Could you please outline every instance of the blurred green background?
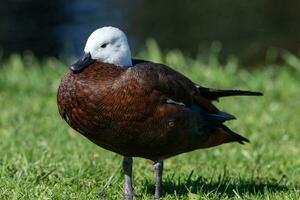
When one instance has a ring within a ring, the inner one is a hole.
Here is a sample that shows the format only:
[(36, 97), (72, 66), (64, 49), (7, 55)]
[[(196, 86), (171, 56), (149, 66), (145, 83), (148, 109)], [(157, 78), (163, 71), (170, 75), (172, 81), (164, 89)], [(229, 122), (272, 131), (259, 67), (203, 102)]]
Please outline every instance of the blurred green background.
[[(111, 25), (121, 28), (127, 33), (133, 51), (137, 53), (145, 47), (145, 39), (154, 38), (159, 44), (162, 50), (179, 49), (186, 54), (194, 57), (199, 56), (203, 59), (207, 59), (207, 51), (214, 41), (219, 41), (218, 46), (221, 50), (220, 58), (223, 63), (229, 55), (238, 56), (244, 65), (264, 63), (269, 48), (285, 49), (295, 54), (299, 55), (300, 37), (300, 1), (296, 0), (262, 0), (244, 1), (234, 0), (220, 1), (216, 0), (206, 1), (171, 0), (160, 1), (156, 0), (93, 0), (85, 1), (75, 0), (71, 2), (67, 0), (40, 1), (36, 0), (1, 0), (0, 15), (0, 47), (4, 51), (4, 55), (9, 55), (13, 52), (33, 51), (38, 57), (53, 56), (62, 56), (79, 55), (89, 34), (97, 28), (107, 25)], [(280, 57), (275, 60), (280, 61)]]
[[(251, 143), (246, 145), (230, 144), (180, 155), (165, 161), (163, 200), (182, 199), (198, 200), (203, 199), (271, 199), (300, 199), (300, 126), (300, 98), (299, 19), (300, 1), (292, 0), (284, 1), (274, 0), (236, 1), (182, 1), (118, 0), (114, 1), (102, 0), (78, 1), (57, 0), (49, 1), (25, 0), (1, 0), (0, 13), (0, 189), (0, 199), (123, 199), (123, 175), (121, 169), (121, 156), (98, 147), (70, 128), (59, 116), (56, 103), (56, 92), (60, 81), (68, 69), (67, 66), (80, 55), (87, 37), (94, 29), (106, 25), (113, 25), (121, 28), (127, 33), (132, 50), (136, 57), (166, 64), (186, 75), (195, 82), (207, 87), (252, 90), (264, 92), (264, 97), (242, 97), (226, 98), (215, 104), (221, 109), (234, 115), (239, 119), (227, 123), (233, 130), (250, 139)], [(134, 187), (139, 199), (152, 199), (154, 190), (154, 175), (151, 169), (152, 162), (137, 157), (134, 161)]]

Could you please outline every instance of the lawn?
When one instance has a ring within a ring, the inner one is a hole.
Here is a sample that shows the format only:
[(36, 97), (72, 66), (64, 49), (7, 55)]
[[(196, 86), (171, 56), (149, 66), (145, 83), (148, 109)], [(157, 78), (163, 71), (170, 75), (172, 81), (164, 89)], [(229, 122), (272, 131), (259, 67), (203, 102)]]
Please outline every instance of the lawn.
[[(220, 88), (236, 88), (263, 91), (264, 97), (236, 97), (223, 99), (217, 106), (223, 110), (235, 115), (238, 119), (227, 124), (233, 129), (251, 140), (251, 144), (243, 145), (235, 143), (184, 154), (165, 160), (164, 183), (164, 199), (279, 199), (300, 199), (300, 89), (300, 61), (292, 55), (284, 52), (285, 63), (276, 66), (269, 60), (266, 65), (254, 67), (249, 70), (239, 67), (236, 59), (232, 56), (221, 68), (216, 55), (212, 52), (207, 61), (185, 57), (178, 51), (161, 53), (154, 43), (150, 43), (147, 49), (138, 55), (145, 58), (166, 63), (185, 74), (194, 81), (205, 86)], [(123, 179), (121, 167), (121, 156), (98, 147), (68, 127), (58, 114), (56, 103), (56, 91), (60, 81), (67, 69), (66, 65), (55, 59), (51, 58), (40, 61), (28, 53), (23, 56), (12, 55), (10, 59), (1, 62), (0, 79), (0, 199), (123, 199)], [(153, 199), (154, 179), (151, 162), (137, 157), (134, 161), (134, 186), (139, 199)]]

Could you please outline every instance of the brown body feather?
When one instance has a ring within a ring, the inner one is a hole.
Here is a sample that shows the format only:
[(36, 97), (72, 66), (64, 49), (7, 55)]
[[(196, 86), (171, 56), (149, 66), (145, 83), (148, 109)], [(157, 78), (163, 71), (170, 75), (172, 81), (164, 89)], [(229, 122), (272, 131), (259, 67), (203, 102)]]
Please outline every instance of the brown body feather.
[[(208, 93), (204, 93), (191, 81), (186, 77), (166, 66), (149, 62), (138, 61), (133, 68), (122, 68), (109, 64), (96, 62), (79, 73), (67, 72), (60, 85), (57, 96), (59, 111), (62, 116), (70, 126), (101, 147), (125, 156), (146, 158), (154, 161), (200, 148), (205, 148), (236, 141), (241, 143), (248, 140), (232, 132), (220, 122), (208, 119), (205, 115), (219, 113), (219, 110), (210, 102), (220, 96), (209, 96)], [(198, 112), (192, 109), (193, 104), (202, 108), (204, 112)], [(169, 98), (184, 105), (165, 103)]]

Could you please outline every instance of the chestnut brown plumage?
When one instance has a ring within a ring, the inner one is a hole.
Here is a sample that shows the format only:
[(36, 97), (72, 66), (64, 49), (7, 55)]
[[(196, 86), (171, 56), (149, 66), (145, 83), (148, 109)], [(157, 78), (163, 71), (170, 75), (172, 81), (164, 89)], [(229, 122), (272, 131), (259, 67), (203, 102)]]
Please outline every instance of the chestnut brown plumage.
[[(238, 91), (226, 93), (222, 90), (213, 90), (197, 86), (186, 77), (166, 66), (149, 62), (138, 61), (132, 68), (122, 68), (111, 64), (95, 62), (79, 73), (68, 71), (60, 84), (57, 96), (59, 112), (70, 126), (99, 146), (127, 157), (140, 157), (149, 159), (155, 162), (178, 154), (202, 148), (206, 148), (230, 142), (249, 142), (246, 138), (234, 133), (222, 124), (224, 121), (232, 119), (228, 115), (221, 112), (213, 105), (211, 101), (223, 96), (234, 95), (261, 95), (261, 93)], [(168, 103), (168, 99), (172, 99), (175, 103)]]
[[(154, 161), (197, 149), (204, 148), (235, 141), (241, 142), (249, 140), (242, 137), (238, 137), (222, 124), (226, 119), (220, 121), (216, 119), (209, 118), (210, 114), (217, 114), (221, 112), (213, 105), (209, 99), (201, 95), (201, 90), (187, 78), (175, 71), (165, 66), (148, 62), (142, 62), (131, 68), (125, 69), (110, 64), (96, 62), (80, 73), (68, 72), (62, 81), (58, 91), (58, 104), (60, 114), (69, 124), (73, 128), (101, 147), (128, 157), (143, 157)], [(192, 109), (193, 104), (203, 108), (202, 113)], [(167, 103), (167, 99), (172, 99), (176, 102), (181, 102), (184, 104)]]
[(79, 61), (72, 65), (60, 84), (57, 95), (58, 108), (60, 114), (70, 126), (99, 146), (124, 156), (123, 167), (125, 176), (124, 193), (126, 199), (133, 199), (132, 174), (132, 157), (141, 157), (154, 161), (154, 169), (156, 177), (155, 199), (158, 199), (161, 195), (163, 164), (163, 159), (176, 155), (198, 149), (211, 147), (231, 142), (238, 142), (242, 144), (250, 141), (235, 133), (222, 123), (236, 118), (231, 115), (220, 111), (213, 105), (212, 101), (217, 100), (221, 97), (242, 95), (258, 96), (262, 93), (248, 91), (211, 89), (197, 85), (183, 75), (164, 65), (141, 60), (132, 60), (130, 51), (126, 36), (122, 31), (114, 27), (103, 27), (93, 32), (88, 39), (84, 50), (85, 54)]

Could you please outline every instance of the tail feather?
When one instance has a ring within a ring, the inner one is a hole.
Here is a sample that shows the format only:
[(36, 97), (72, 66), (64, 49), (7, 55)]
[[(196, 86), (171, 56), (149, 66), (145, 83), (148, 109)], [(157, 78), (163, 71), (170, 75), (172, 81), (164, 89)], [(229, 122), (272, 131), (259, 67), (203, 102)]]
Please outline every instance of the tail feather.
[(220, 125), (222, 126), (216, 127), (215, 126), (214, 131), (212, 131), (207, 140), (204, 144), (202, 144), (201, 148), (207, 148), (220, 145), (223, 144), (233, 142), (237, 142), (241, 144), (247, 143), (251, 142), (248, 139), (232, 131), (227, 127), (224, 125)]
[(230, 96), (261, 96), (264, 94), (260, 92), (247, 91), (239, 90), (229, 90), (213, 89), (200, 86), (197, 86), (200, 91), (201, 94), (206, 98), (210, 100), (218, 100), (218, 98)]
[(250, 143), (250, 141), (246, 138), (234, 132), (224, 125), (222, 127), (224, 131), (228, 133), (232, 137), (233, 141), (235, 141), (241, 144)]
[(221, 112), (215, 113), (209, 113), (207, 116), (209, 117), (207, 118), (215, 122), (222, 123), (226, 121), (235, 120), (236, 118), (236, 117), (230, 114), (223, 112), (219, 111)]
[(202, 116), (214, 123), (222, 123), (226, 121), (233, 120), (237, 119), (236, 118), (236, 117), (228, 113), (220, 111), (218, 112), (213, 113), (209, 112), (201, 107), (201, 106), (196, 104), (192, 104), (191, 108), (192, 110), (197, 112), (201, 114), (202, 114)]

